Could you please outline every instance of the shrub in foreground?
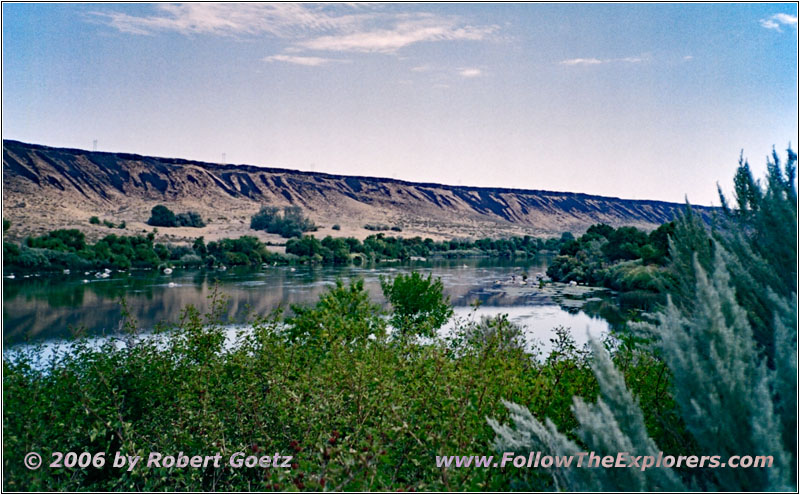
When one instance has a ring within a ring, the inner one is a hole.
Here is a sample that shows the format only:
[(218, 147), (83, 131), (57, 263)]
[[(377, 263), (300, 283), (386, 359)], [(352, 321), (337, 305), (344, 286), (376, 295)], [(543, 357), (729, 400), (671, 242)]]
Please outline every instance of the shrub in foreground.
[[(74, 341), (66, 352), (42, 363), (35, 347), (3, 363), (4, 435), (4, 489), (46, 491), (112, 491), (427, 490), (509, 490), (510, 472), (498, 469), (449, 469), (436, 466), (436, 455), (491, 455), (493, 433), (485, 417), (507, 418), (501, 398), (512, 400), (554, 420), (558, 427), (571, 428), (576, 424), (569, 407), (573, 394), (592, 400), (598, 391), (585, 355), (565, 333), (556, 342), (550, 359), (542, 360), (519, 345), (522, 333), (504, 317), (481, 321), (461, 320), (450, 338), (421, 341), (411, 338), (399, 339), (382, 331), (386, 324), (359, 282), (338, 284), (324, 294), (316, 306), (299, 310), (293, 318), (255, 317), (249, 329), (237, 331), (234, 344), (226, 345), (225, 304), (218, 298), (207, 316), (187, 307), (178, 325), (153, 338), (134, 336), (135, 324), (125, 324), (130, 335), (98, 346), (85, 339)], [(33, 449), (48, 459), (53, 446), (63, 452), (122, 452), (129, 455), (146, 455), (152, 451), (191, 455), (221, 454), (224, 460), (236, 452), (257, 456), (279, 454), (293, 456), (291, 469), (236, 469), (226, 464), (205, 469), (137, 468), (129, 472), (111, 468), (27, 470), (20, 460)], [(661, 364), (625, 346), (615, 353), (616, 361), (641, 388), (641, 401), (660, 411), (670, 411)], [(546, 476), (540, 476), (542, 489), (555, 488)]]

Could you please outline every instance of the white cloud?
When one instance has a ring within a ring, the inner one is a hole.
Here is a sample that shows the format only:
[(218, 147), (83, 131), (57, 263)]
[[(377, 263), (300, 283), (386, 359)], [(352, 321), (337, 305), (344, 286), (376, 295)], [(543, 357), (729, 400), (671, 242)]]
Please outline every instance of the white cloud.
[(685, 61), (688, 61), (693, 60), (694, 57), (691, 55), (687, 55), (683, 57), (684, 62)]
[(151, 15), (134, 15), (118, 12), (93, 12), (95, 16), (121, 32), (142, 35), (152, 35), (165, 32), (175, 32), (187, 35), (211, 35), (237, 37), (266, 35), (290, 40), (290, 49), (297, 51), (307, 50), (391, 53), (415, 43), (445, 41), (484, 40), (499, 28), (493, 25), (485, 26), (470, 25), (458, 16), (448, 16), (425, 13), (394, 13), (382, 12), (379, 7), (337, 4), (257, 3), (192, 3), (188, 4), (157, 4)]
[(310, 66), (319, 66), (334, 62), (346, 62), (346, 60), (307, 56), (283, 55), (278, 54), (266, 57), (262, 60), (266, 62), (282, 62), (299, 65)]
[(623, 62), (630, 63), (638, 63), (647, 61), (650, 58), (641, 56), (639, 57), (626, 57), (618, 60)]
[(592, 65), (601, 64), (605, 62), (601, 60), (596, 58), (577, 58), (571, 59), (561, 61), (560, 64), (565, 65)]
[(306, 31), (342, 29), (360, 22), (370, 14), (358, 14), (332, 15), (324, 7), (287, 3), (260, 4), (222, 3), (191, 3), (187, 4), (159, 4), (155, 6), (156, 11), (152, 15), (138, 16), (115, 12), (109, 13), (95, 12), (94, 14), (106, 20), (107, 24), (123, 32), (135, 34), (155, 34), (161, 32), (176, 32), (187, 35), (194, 34), (205, 34), (229, 36), (268, 34), (280, 37), (290, 37)]
[(798, 20), (796, 16), (783, 13), (778, 13), (768, 18), (759, 20), (760, 25), (765, 28), (782, 32), (781, 26), (783, 25), (797, 27)]
[(410, 45), (421, 42), (477, 40), (485, 39), (497, 28), (493, 26), (480, 27), (460, 26), (455, 18), (435, 16), (427, 14), (417, 14), (406, 16), (402, 16), (400, 20), (389, 21), (389, 26), (380, 28), (368, 27), (358, 30), (349, 30), (328, 35), (324, 35), (308, 40), (297, 42), (298, 46), (312, 50), (333, 51), (391, 53)]
[(783, 13), (780, 13), (773, 16), (776, 20), (782, 24), (789, 25), (797, 25), (798, 21), (797, 17), (792, 15)]
[(627, 63), (638, 63), (649, 62), (651, 59), (649, 54), (645, 54), (643, 55), (612, 59), (584, 58), (567, 59), (560, 62), (561, 65), (574, 66), (578, 66), (582, 65), (587, 66), (618, 62)]
[(459, 75), (466, 78), (472, 78), (481, 76), (484, 73), (480, 69), (476, 68), (463, 68), (458, 71)]
[(411, 68), (410, 70), (414, 72), (427, 72), (433, 69), (432, 68), (432, 67), (428, 65), (423, 65), (419, 66), (416, 66)]

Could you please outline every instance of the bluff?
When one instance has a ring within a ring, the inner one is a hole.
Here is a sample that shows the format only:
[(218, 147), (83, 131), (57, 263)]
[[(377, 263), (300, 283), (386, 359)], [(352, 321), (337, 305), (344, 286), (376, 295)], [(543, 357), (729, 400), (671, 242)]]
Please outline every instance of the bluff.
[[(249, 234), (249, 217), (263, 205), (298, 205), (322, 228), (320, 233), (325, 234), (333, 224), (341, 225), (340, 235), (365, 236), (375, 232), (364, 230), (367, 223), (402, 227), (401, 235), (419, 235), (437, 238), (499, 236), (516, 234), (551, 235), (567, 231), (578, 233), (595, 223), (602, 222), (615, 226), (628, 225), (650, 228), (672, 219), (685, 205), (659, 201), (631, 200), (578, 193), (535, 190), (455, 186), (371, 177), (347, 176), (244, 165), (217, 164), (179, 159), (50, 147), (10, 140), (3, 140), (3, 216), (12, 221), (11, 238), (59, 228), (78, 227), (84, 230), (98, 229), (96, 235), (110, 233), (102, 227), (89, 227), (88, 218), (94, 215), (116, 221), (126, 221), (129, 231), (149, 228), (144, 224), (153, 205), (164, 204), (176, 211), (196, 210), (212, 222), (204, 229), (164, 229), (177, 239), (188, 235), (205, 235), (209, 238)], [(697, 208), (702, 215), (709, 216), (711, 209)]]

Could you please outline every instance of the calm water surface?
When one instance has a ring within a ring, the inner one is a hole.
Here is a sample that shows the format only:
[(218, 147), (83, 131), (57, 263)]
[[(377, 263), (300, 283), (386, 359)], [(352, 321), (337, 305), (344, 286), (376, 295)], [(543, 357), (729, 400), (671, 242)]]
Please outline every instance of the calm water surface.
[[(57, 342), (69, 337), (74, 329), (82, 329), (91, 335), (108, 335), (118, 333), (121, 317), (120, 299), (124, 297), (140, 328), (146, 331), (160, 322), (177, 322), (182, 309), (190, 304), (203, 311), (210, 309), (210, 297), (216, 289), (230, 298), (228, 317), (232, 324), (244, 323), (251, 314), (267, 314), (279, 307), (287, 309), (294, 304), (313, 304), (323, 292), (339, 278), (346, 280), (360, 276), (375, 303), (387, 306), (380, 289), (380, 277), (414, 270), (440, 277), (458, 317), (507, 314), (511, 320), (525, 327), (529, 341), (548, 342), (555, 326), (569, 327), (579, 344), (586, 342), (588, 334), (599, 336), (609, 331), (609, 324), (604, 318), (579, 310), (567, 310), (552, 302), (528, 295), (515, 296), (497, 290), (496, 281), (505, 282), (525, 271), (532, 276), (546, 271), (547, 258), (514, 262), (482, 259), (383, 264), (371, 267), (271, 267), (266, 269), (192, 270), (176, 270), (170, 275), (149, 271), (114, 272), (110, 278), (100, 279), (85, 274), (7, 279), (3, 280), (3, 335), (6, 346), (32, 341)], [(471, 307), (476, 300), (482, 303), (475, 313)]]

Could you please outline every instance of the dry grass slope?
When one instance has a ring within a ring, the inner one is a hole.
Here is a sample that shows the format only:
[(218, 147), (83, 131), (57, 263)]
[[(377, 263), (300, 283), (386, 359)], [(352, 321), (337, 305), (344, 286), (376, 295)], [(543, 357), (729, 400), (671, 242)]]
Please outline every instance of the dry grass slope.
[[(527, 234), (537, 236), (553, 235), (566, 231), (580, 232), (593, 223), (603, 222), (614, 226), (627, 225), (650, 228), (671, 219), (681, 204), (532, 190), (480, 188), (417, 183), (380, 178), (343, 176), (240, 165), (224, 165), (176, 159), (47, 147), (7, 140), (3, 142), (3, 217), (12, 220), (11, 239), (59, 228), (81, 228), (92, 238), (110, 233), (109, 229), (87, 223), (91, 216), (127, 223), (127, 233), (151, 229), (145, 223), (154, 204), (165, 204), (175, 211), (196, 210), (211, 222), (203, 229), (184, 228), (160, 229), (160, 238), (177, 242), (204, 234), (207, 240), (250, 234), (249, 217), (263, 205), (299, 205), (321, 228), (317, 235), (355, 236), (361, 238), (373, 233), (362, 228), (368, 223), (403, 227), (400, 235), (430, 237), (440, 239)], [(279, 240), (276, 236), (258, 232), (263, 240)], [(335, 224), (342, 226), (338, 232), (330, 228)], [(705, 215), (711, 214), (709, 209), (699, 209)]]

